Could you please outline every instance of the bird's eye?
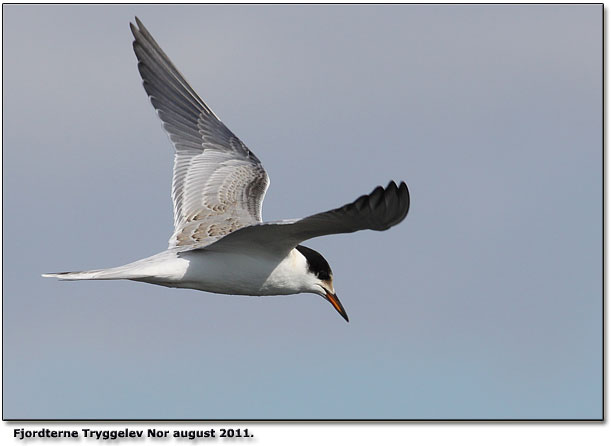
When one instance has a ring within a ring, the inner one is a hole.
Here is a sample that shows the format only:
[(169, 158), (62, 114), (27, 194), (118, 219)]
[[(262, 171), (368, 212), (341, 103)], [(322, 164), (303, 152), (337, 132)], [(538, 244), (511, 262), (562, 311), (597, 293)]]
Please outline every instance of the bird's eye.
[(320, 280), (330, 280), (330, 274), (327, 272), (322, 271), (318, 273), (317, 276)]

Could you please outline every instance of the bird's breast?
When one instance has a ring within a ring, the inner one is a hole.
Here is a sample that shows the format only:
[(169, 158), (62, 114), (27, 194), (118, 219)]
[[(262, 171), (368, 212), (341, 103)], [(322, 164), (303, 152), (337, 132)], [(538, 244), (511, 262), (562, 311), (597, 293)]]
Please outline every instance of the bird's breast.
[(253, 295), (259, 296), (264, 295), (294, 294), (302, 291), (300, 277), (292, 254), (282, 257), (272, 255), (268, 253), (234, 253), (208, 251), (204, 249), (181, 253), (180, 257), (188, 261), (188, 266), (179, 286), (183, 287), (224, 294)]

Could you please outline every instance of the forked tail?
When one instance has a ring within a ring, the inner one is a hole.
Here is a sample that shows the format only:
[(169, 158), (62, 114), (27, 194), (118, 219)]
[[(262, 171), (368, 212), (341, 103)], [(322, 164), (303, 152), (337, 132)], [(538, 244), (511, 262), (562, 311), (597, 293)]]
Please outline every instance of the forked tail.
[(142, 275), (136, 272), (133, 267), (129, 269), (129, 265), (119, 267), (104, 269), (71, 272), (49, 273), (42, 274), (42, 277), (56, 278), (60, 280), (104, 280), (127, 279), (134, 279), (142, 277)]
[(49, 277), (56, 278), (60, 280), (109, 280), (122, 279), (142, 281), (154, 283), (161, 281), (166, 282), (181, 278), (184, 274), (186, 268), (185, 261), (178, 258), (175, 253), (169, 252), (162, 252), (162, 253), (124, 265), (111, 268), (83, 271), (52, 273), (42, 274), (43, 277)]

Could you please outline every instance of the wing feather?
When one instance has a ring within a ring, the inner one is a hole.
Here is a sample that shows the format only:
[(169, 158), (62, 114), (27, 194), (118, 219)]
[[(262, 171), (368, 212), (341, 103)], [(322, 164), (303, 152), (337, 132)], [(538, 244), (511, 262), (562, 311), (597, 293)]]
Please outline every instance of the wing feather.
[(320, 213), (301, 219), (258, 224), (237, 230), (205, 248), (211, 250), (244, 250), (251, 246), (264, 246), (269, 250), (274, 249), (280, 254), (288, 252), (302, 242), (312, 238), (327, 235), (352, 232), (368, 229), (379, 231), (384, 231), (401, 222), (407, 215), (410, 205), (409, 187), (402, 181), (398, 187), (392, 180), (385, 189), (379, 185), (370, 194), (361, 196), (353, 202), (336, 209)]
[(172, 186), (172, 195), (174, 206), (174, 232), (170, 240), (170, 248), (175, 247), (205, 246), (240, 228), (261, 222), (262, 203), (269, 184), (269, 179), (260, 161), (218, 118), (197, 94), (170, 60), (137, 17), (136, 25), (130, 24), (134, 39), (133, 48), (138, 60), (138, 68), (143, 81), (144, 88), (175, 148), (175, 159)]

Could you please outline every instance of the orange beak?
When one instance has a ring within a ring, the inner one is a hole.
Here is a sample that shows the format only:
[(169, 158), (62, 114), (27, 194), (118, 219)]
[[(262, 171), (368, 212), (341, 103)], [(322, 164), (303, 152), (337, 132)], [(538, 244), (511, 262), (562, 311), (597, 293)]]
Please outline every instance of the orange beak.
[(346, 321), (346, 322), (350, 322), (347, 314), (336, 294), (331, 294), (329, 291), (325, 290), (326, 294), (325, 297), (333, 306), (336, 310)]

